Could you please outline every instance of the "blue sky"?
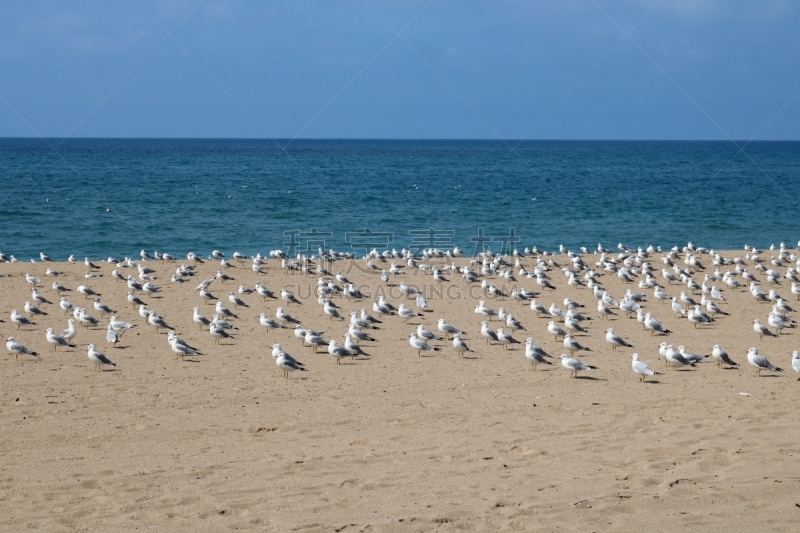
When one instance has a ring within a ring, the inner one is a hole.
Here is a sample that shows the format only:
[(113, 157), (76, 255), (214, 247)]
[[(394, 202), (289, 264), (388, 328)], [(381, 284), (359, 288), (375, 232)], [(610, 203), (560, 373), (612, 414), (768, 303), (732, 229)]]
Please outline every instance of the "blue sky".
[(207, 0), (88, 2), (33, 1), (0, 3), (0, 136), (145, 137), (575, 139), (800, 139), (800, 3), (790, 0), (751, 2), (727, 0), (557, 0), (547, 1), (365, 0), (271, 2)]

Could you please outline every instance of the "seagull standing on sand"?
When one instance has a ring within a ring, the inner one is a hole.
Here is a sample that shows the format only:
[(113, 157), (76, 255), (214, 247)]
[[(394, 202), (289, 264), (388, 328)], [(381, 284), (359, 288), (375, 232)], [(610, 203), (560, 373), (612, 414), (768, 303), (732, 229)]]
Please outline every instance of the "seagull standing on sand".
[(544, 358), (549, 355), (538, 346), (534, 344), (533, 338), (527, 338), (525, 344), (525, 355), (534, 371), (536, 370), (536, 364), (544, 364), (551, 365), (551, 363)]
[(730, 366), (738, 366), (738, 364), (732, 361), (727, 352), (718, 344), (713, 346), (711, 354), (712, 358), (717, 361), (717, 366), (721, 368), (724, 363)]
[(557, 340), (559, 336), (563, 337), (568, 334), (554, 322), (556, 321), (550, 321), (547, 326), (548, 332), (554, 335), (554, 340)]
[(95, 364), (95, 369), (100, 372), (100, 365), (108, 365), (115, 366), (117, 365), (107, 358), (104, 354), (97, 350), (95, 344), (90, 344), (87, 349), (87, 353), (89, 360)]
[(614, 351), (619, 347), (634, 347), (615, 334), (613, 328), (608, 328), (606, 335), (606, 341), (611, 344)]
[(759, 354), (757, 348), (751, 347), (747, 353), (748, 362), (757, 369), (754, 375), (758, 375), (760, 377), (761, 370), (768, 370), (778, 372), (782, 372), (784, 370), (772, 364), (763, 356)]
[(577, 351), (591, 351), (591, 349), (587, 347), (582, 346), (571, 334), (567, 334), (564, 338), (563, 344), (568, 351), (572, 354)]
[(635, 373), (640, 374), (640, 382), (644, 382), (647, 375), (659, 375), (660, 373), (651, 370), (647, 364), (639, 360), (639, 354), (635, 352), (632, 356), (632, 368)]
[(453, 346), (456, 352), (458, 352), (460, 357), (463, 357), (463, 354), (467, 352), (473, 352), (467, 345), (460, 337), (460, 332), (458, 333), (454, 333), (453, 338)]
[(765, 336), (775, 337), (776, 335), (770, 331), (767, 327), (763, 326), (760, 322), (758, 318), (753, 321), (753, 328), (754, 332), (758, 334), (760, 339), (761, 339)]
[(215, 306), (215, 310), (220, 316), (236, 318), (238, 319), (239, 317), (227, 308), (219, 301), (217, 301)]
[(490, 345), (492, 340), (498, 341), (498, 337), (496, 333), (489, 327), (487, 321), (481, 321), (481, 334), (486, 340), (488, 345)]
[(578, 371), (591, 370), (596, 369), (596, 367), (584, 364), (579, 360), (575, 358), (570, 357), (565, 354), (561, 354), (561, 363), (562, 367), (570, 372), (569, 378), (577, 377)]
[(46, 339), (49, 344), (53, 345), (55, 352), (58, 346), (65, 346), (74, 347), (74, 345), (71, 345), (68, 340), (54, 332), (53, 328), (48, 328), (46, 331)]
[(418, 351), (418, 356), (421, 357), (421, 351), (439, 351), (442, 349), (430, 345), (422, 339), (418, 338), (417, 333), (411, 333), (409, 343), (412, 347)]
[(38, 356), (38, 353), (29, 349), (15, 340), (14, 337), (8, 337), (6, 345), (8, 353), (13, 353), (15, 356), (15, 361), (18, 361), (18, 355), (23, 354), (34, 356)]
[(451, 325), (446, 323), (444, 319), (439, 319), (437, 326), (439, 330), (445, 334), (446, 339), (449, 339), (449, 335), (458, 335), (462, 334), (462, 331), (455, 327)]
[(513, 344), (519, 344), (520, 342), (514, 338), (511, 334), (505, 332), (503, 328), (498, 328), (496, 333), (498, 341), (503, 345), (504, 350), (506, 350), (508, 345)]
[(281, 325), (267, 316), (266, 313), (261, 313), (259, 316), (259, 321), (261, 325), (269, 329), (282, 329)]

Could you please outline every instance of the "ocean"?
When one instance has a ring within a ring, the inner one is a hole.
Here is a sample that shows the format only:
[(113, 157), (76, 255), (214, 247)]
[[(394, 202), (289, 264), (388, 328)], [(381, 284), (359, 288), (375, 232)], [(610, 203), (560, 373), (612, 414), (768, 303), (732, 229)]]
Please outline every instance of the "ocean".
[(137, 256), (141, 248), (182, 257), (190, 250), (204, 257), (214, 249), (251, 255), (280, 248), (291, 253), (316, 253), (318, 246), (362, 254), (372, 248), (460, 248), (470, 254), (487, 247), (495, 251), (536, 246), (542, 250), (603, 246), (681, 246), (690, 240), (700, 246), (736, 250), (747, 244), (765, 247), (783, 241), (794, 248), (800, 238), (800, 142), (752, 142), (743, 150), (731, 142), (322, 140), (68, 139), (0, 138), (0, 174), (4, 186), (0, 199), (0, 251), (26, 261), (43, 251), (58, 261), (71, 255), (94, 258)]

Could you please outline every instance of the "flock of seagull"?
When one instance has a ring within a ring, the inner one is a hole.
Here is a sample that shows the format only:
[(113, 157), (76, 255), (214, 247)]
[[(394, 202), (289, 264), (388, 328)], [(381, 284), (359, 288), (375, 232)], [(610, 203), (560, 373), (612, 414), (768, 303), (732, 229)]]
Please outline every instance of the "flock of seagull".
[[(416, 256), (407, 250), (373, 251), (360, 260), (348, 253), (319, 250), (319, 255), (290, 257), (278, 250), (252, 257), (236, 252), (229, 258), (217, 249), (204, 259), (193, 253), (170, 276), (170, 284), (182, 285), (196, 275), (196, 264), (211, 261), (220, 263), (215, 276), (202, 281), (194, 288), (200, 304), (192, 309), (192, 321), (211, 336), (216, 345), (235, 336), (238, 309), (251, 307), (253, 298), (283, 301), (286, 307), (277, 307), (274, 318), (260, 312), (258, 323), (269, 330), (291, 328), (295, 336), (316, 353), (321, 347), (340, 364), (344, 358), (371, 357), (361, 344), (378, 342), (374, 333), (386, 319), (407, 321), (429, 312), (427, 299), (407, 270), (427, 276), (440, 286), (458, 276), (469, 285), (479, 287), (485, 297), (473, 309), (480, 318), (480, 336), (490, 345), (524, 345), (524, 354), (532, 369), (557, 362), (574, 378), (580, 372), (596, 369), (577, 358), (576, 353), (593, 351), (578, 340), (578, 334), (589, 334), (588, 320), (621, 315), (636, 319), (649, 334), (667, 337), (674, 334), (645, 307), (645, 301), (670, 302), (670, 312), (692, 324), (693, 329), (725, 317), (726, 291), (748, 290), (755, 301), (771, 306), (764, 325), (757, 318), (752, 321), (754, 334), (759, 338), (780, 336), (785, 329), (794, 328), (793, 309), (778, 292), (786, 287), (800, 300), (800, 257), (782, 243), (767, 252), (745, 245), (743, 257), (723, 257), (721, 253), (689, 244), (667, 250), (653, 247), (630, 249), (620, 243), (617, 253), (598, 245), (596, 252), (583, 248), (579, 254), (560, 246), (559, 253), (549, 253), (532, 247), (503, 256), (484, 253), (456, 264), (465, 255), (459, 250), (429, 249)], [(106, 329), (106, 342), (113, 347), (127, 331), (137, 325), (117, 318), (118, 312), (103, 301), (90, 285), (92, 278), (104, 275), (102, 265), (84, 258), (86, 283), (72, 290), (59, 281), (64, 273), (48, 267), (43, 275), (54, 279), (48, 299), (40, 277), (26, 272), (25, 279), (31, 289), (31, 298), (10, 314), (10, 322), (18, 329), (37, 328), (37, 321), (48, 314), (46, 306), (57, 307), (70, 317), (62, 333), (48, 326), (43, 340), (56, 351), (61, 347), (73, 347), (79, 326)], [(108, 275), (127, 288), (126, 300), (137, 309), (141, 319), (157, 333), (165, 329), (170, 349), (181, 358), (203, 355), (179, 335), (171, 325), (142, 299), (162, 292), (156, 268), (173, 268), (178, 259), (168, 254), (142, 252), (140, 260), (107, 258)], [(289, 307), (305, 305), (287, 286), (274, 293), (260, 282), (260, 276), (269, 274), (270, 268), (318, 277), (314, 293), (324, 318), (348, 323), (342, 345), (305, 326), (288, 312)], [(555, 359), (529, 336), (523, 343), (513, 336), (527, 331), (519, 319), (501, 307), (496, 310), (485, 303), (490, 299), (526, 304), (537, 318), (549, 319), (546, 330), (557, 341), (562, 338), (565, 353)], [(453, 350), (461, 356), (472, 351), (465, 341), (466, 332), (440, 318), (434, 332), (419, 323), (409, 335), (408, 344), (416, 353), (442, 351), (439, 341), (451, 342)], [(402, 302), (393, 303), (382, 294), (373, 299), (370, 314), (365, 307), (346, 313), (342, 307), (354, 302), (359, 307), (371, 298), (340, 272), (330, 273), (337, 261), (353, 261), (361, 270), (378, 276), (387, 287), (397, 287)], [(709, 355), (695, 354), (664, 341), (657, 351), (667, 367), (692, 367), (709, 358), (721, 366), (739, 366), (719, 344), (714, 345)], [(584, 288), (596, 298), (596, 317), (590, 317), (585, 305), (565, 297), (562, 308), (554, 302), (548, 308), (536, 301), (555, 289), (559, 272), (568, 286)], [(257, 280), (252, 288), (241, 284), (223, 300), (212, 293), (212, 283), (220, 295), (225, 283), (235, 281), (231, 268), (249, 262)], [(276, 365), (287, 379), (291, 372), (307, 370), (303, 364), (277, 343), (271, 346)], [(745, 355), (758, 376), (763, 371), (784, 372), (752, 346)], [(624, 284), (638, 284), (639, 290), (652, 291), (652, 297), (629, 288), (617, 299), (608, 292), (603, 276), (619, 278)], [(96, 369), (116, 364), (93, 343), (87, 346), (87, 356)], [(647, 376), (659, 374), (633, 352), (630, 367), (643, 383)], [(20, 356), (38, 357), (38, 353), (9, 336), (5, 345), (18, 361)], [(605, 330), (605, 340), (612, 351), (633, 347), (610, 327)], [(69, 301), (69, 292), (92, 301), (92, 311)], [(800, 355), (794, 350), (790, 365), (800, 374)], [(529, 279), (538, 286), (534, 292), (523, 288), (519, 279)], [(18, 262), (14, 257), (0, 253), (0, 262)], [(203, 307), (214, 305), (211, 319), (203, 315)], [(53, 263), (53, 259), (42, 253), (38, 264)], [(595, 253), (600, 257), (588, 265), (584, 257)], [(502, 325), (495, 330), (491, 327), (495, 318)], [(683, 289), (677, 294), (673, 288), (677, 283)], [(392, 278), (404, 280), (392, 285)]]

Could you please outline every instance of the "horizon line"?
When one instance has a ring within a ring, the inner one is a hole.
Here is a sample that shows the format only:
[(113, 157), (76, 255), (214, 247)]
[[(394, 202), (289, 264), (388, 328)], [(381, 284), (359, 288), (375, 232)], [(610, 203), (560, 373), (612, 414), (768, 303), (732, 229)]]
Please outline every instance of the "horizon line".
[(546, 138), (530, 139), (508, 138), (463, 138), (389, 137), (304, 137), (300, 138), (280, 137), (198, 137), (163, 136), (126, 137), (122, 136), (39, 136), (32, 135), (28, 136), (0, 136), (0, 140), (58, 140), (62, 141), (73, 140), (189, 140), (200, 141), (204, 140), (215, 141), (283, 141), (291, 142), (306, 141), (387, 141), (469, 142), (496, 142), (501, 143), (514, 142), (518, 143), (533, 142), (674, 142), (745, 143), (749, 144), (760, 143), (787, 143), (800, 142), (800, 139), (763, 139), (759, 140), (737, 139), (660, 139), (654, 138), (636, 139), (614, 138), (581, 138), (577, 139), (563, 138)]

